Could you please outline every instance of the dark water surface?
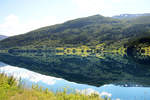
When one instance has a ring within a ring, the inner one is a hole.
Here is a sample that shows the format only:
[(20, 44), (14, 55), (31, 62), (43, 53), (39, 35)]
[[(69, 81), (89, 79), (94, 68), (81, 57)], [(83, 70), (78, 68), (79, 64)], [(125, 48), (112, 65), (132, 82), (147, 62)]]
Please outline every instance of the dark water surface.
[[(150, 65), (147, 61), (147, 58), (138, 58), (132, 55), (132, 56), (124, 54), (111, 53), (95, 54), (86, 56), (82, 56), (70, 54), (64, 54), (48, 52), (15, 52), (11, 53), (0, 53), (0, 61), (4, 63), (0, 63), (0, 71), (12, 75), (16, 77), (20, 77), (24, 80), (30, 85), (34, 83), (38, 83), (44, 87), (47, 87), (54, 90), (67, 86), (81, 92), (86, 91), (92, 92), (95, 91), (99, 92), (102, 95), (106, 95), (111, 96), (112, 100), (150, 100)], [(140, 63), (145, 62), (147, 63)], [(139, 60), (136, 59), (141, 59)]]

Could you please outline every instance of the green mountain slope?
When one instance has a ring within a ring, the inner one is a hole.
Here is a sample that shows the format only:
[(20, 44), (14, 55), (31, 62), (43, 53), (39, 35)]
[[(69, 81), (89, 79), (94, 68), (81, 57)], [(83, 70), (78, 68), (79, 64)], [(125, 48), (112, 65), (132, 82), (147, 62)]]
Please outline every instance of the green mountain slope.
[(129, 21), (131, 21), (131, 23), (138, 24), (149, 24), (150, 22), (150, 16), (143, 16), (135, 18)]
[[(82, 45), (95, 46), (100, 43), (104, 43), (106, 44), (106, 48), (109, 47), (117, 47), (121, 46), (125, 43), (133, 39), (133, 38), (145, 35), (150, 34), (149, 29), (150, 31), (150, 23), (148, 22), (146, 23), (142, 21), (146, 18), (145, 17), (137, 18), (139, 19), (128, 20), (124, 20), (114, 19), (110, 17), (106, 17), (99, 15), (94, 15), (96, 16), (91, 16), (83, 18), (76, 19), (74, 20), (68, 21), (64, 23), (51, 26), (44, 27), (36, 30), (34, 30), (25, 34), (16, 36), (10, 37), (0, 42), (0, 48), (3, 49), (7, 49), (15, 47), (30, 47), (37, 48), (65, 46), (78, 46)], [(147, 17), (146, 21), (149, 17)], [(134, 23), (137, 22), (139, 23)]]

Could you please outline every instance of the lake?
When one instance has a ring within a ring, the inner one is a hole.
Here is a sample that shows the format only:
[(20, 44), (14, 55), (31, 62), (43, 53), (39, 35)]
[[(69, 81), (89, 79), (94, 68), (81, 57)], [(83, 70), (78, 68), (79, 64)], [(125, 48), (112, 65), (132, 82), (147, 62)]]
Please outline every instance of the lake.
[(150, 100), (150, 66), (146, 63), (141, 63), (146, 60), (141, 59), (138, 62), (136, 58), (125, 54), (110, 53), (96, 54), (92, 54), (84, 56), (71, 54), (62, 54), (62, 52), (53, 53), (51, 52), (12, 52), (10, 53), (0, 53), (0, 72), (8, 75), (12, 75), (18, 79), (21, 78), (25, 86), (31, 87), (32, 84), (38, 84), (44, 88), (48, 88), (54, 91), (56, 91), (65, 87), (69, 88), (70, 90), (74, 90), (79, 92), (83, 92), (89, 94), (93, 92), (97, 92), (102, 96), (108, 96), (112, 98), (112, 100)]

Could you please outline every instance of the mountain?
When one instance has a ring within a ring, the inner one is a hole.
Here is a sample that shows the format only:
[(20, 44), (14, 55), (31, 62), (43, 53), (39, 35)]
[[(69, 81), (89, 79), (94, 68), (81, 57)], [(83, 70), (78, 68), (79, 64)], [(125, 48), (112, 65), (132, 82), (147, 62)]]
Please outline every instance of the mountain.
[(122, 19), (135, 18), (143, 16), (150, 16), (150, 13), (145, 13), (143, 14), (122, 14), (111, 17), (113, 18)]
[(8, 38), (6, 37), (8, 36), (0, 35), (0, 40), (2, 40), (6, 38)]
[(31, 49), (34, 48), (34, 49), (38, 48), (43, 49), (43, 48), (60, 47), (69, 47), (85, 45), (94, 47), (99, 44), (103, 43), (105, 44), (105, 48), (118, 48), (122, 46), (130, 41), (134, 40), (136, 38), (144, 36), (150, 36), (150, 16), (141, 17), (131, 20), (117, 19), (109, 17), (105, 17), (100, 15), (95, 15), (93, 16), (86, 17), (82, 18), (79, 18), (74, 20), (68, 21), (64, 23), (45, 27), (31, 31), (27, 33), (7, 38), (7, 39), (0, 41), (0, 48), (2, 49), (17, 48), (27, 48)]

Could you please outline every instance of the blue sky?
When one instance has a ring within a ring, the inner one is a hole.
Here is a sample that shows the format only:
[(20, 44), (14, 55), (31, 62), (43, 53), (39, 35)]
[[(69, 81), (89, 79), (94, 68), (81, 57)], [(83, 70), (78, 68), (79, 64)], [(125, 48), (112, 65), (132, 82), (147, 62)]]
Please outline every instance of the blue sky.
[(65, 21), (81, 17), (92, 16), (90, 15), (100, 14), (104, 16), (110, 16), (117, 15), (125, 13), (134, 13), (132, 14), (139, 13), (150, 13), (150, 0), (0, 0), (0, 35), (6, 35), (10, 36), (25, 33), (32, 30), (45, 26), (51, 25), (64, 22)]

